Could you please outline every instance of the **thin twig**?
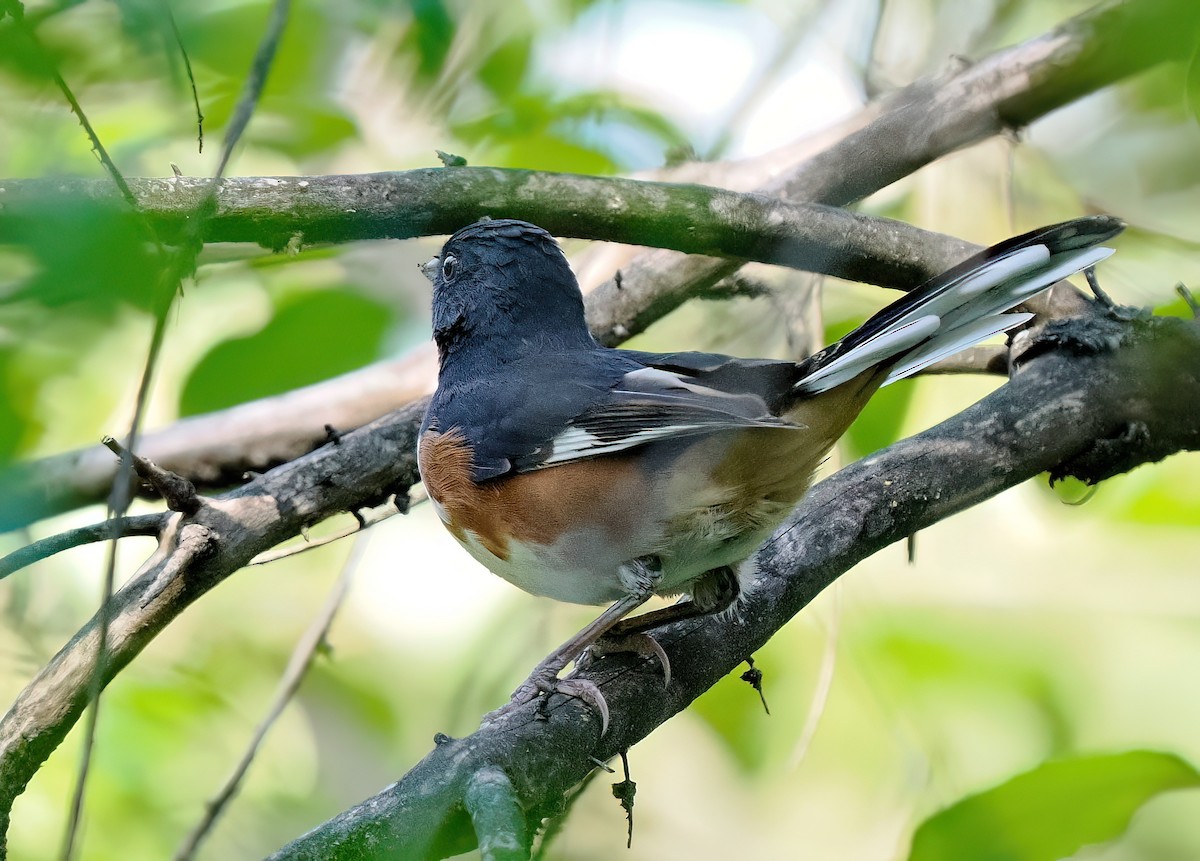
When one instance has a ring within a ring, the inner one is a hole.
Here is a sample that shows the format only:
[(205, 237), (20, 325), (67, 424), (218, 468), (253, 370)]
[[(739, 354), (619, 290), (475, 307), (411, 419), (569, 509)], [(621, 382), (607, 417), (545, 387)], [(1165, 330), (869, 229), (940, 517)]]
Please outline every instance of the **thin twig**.
[(171, 510), (193, 515), (201, 503), (194, 484), (188, 479), (162, 467), (124, 447), (113, 438), (105, 436), (101, 443), (120, 458), (128, 457), (139, 477), (150, 484), (163, 498)]
[[(74, 856), (94, 746), (99, 713), (99, 705), (107, 663), (108, 637), (111, 618), (110, 601), (114, 586), (119, 534), (114, 531), (108, 537), (100, 606), (98, 613), (98, 642), (88, 688), (88, 708), (85, 722), (83, 744), (69, 811), (68, 822), (59, 857), (65, 861), (70, 861)], [(109, 508), (110, 524), (117, 521), (122, 517)]]
[(836, 668), (841, 614), (841, 591), (836, 583), (833, 592), (833, 605), (825, 640), (825, 648), (822, 655), (817, 681), (802, 729), (789, 759), (789, 766), (793, 771), (799, 768), (807, 755), (827, 706)]
[(112, 160), (71, 89), (59, 72), (55, 64), (32, 29), (25, 22), (23, 4), (18, 0), (4, 0), (4, 4), (17, 27), (22, 31), (38, 60), (49, 74), (69, 105), (73, 113), (84, 130), (101, 163), (127, 203), (136, 212), (138, 208), (136, 200), (130, 188)]
[(203, 154), (204, 136), (204, 129), (203, 125), (205, 117), (202, 112), (196, 83), (190, 59), (172, 11), (167, 5), (166, 14), (177, 46), (183, 61), (195, 107), (197, 127), (198, 153)]
[(1176, 292), (1181, 297), (1191, 310), (1193, 317), (1200, 318), (1200, 303), (1184, 283), (1180, 282), (1175, 285)]
[(369, 537), (363, 533), (355, 541), (336, 581), (319, 613), (297, 643), (277, 688), (276, 693), (268, 712), (256, 729), (243, 755), (219, 791), (206, 805), (203, 817), (187, 837), (174, 857), (176, 861), (188, 861), (193, 858), (200, 844), (208, 835), (238, 790), (265, 737), (284, 709), (296, 694), (315, 658), (322, 648), (332, 624), (344, 601), (355, 573), (364, 555)]
[(155, 536), (159, 534), (164, 518), (162, 513), (122, 517), (115, 522), (108, 520), (49, 536), (18, 549), (0, 559), (0, 580), (23, 568), (61, 552), (82, 545), (108, 540), (115, 531), (122, 537), (139, 536)]
[[(202, 244), (202, 226), (214, 211), (218, 183), (257, 103), (287, 17), (288, 0), (277, 0), (267, 32), (262, 40), (225, 141), (221, 160), (187, 233), (186, 241), (180, 244), (160, 273), (155, 293), (159, 298), (154, 327), (138, 389), (130, 428), (110, 500), (110, 519), (115, 521), (123, 516), (131, 500), (131, 477), (140, 429), (165, 335), (165, 329), (176, 296), (186, 274), (194, 269), (196, 257)], [(114, 532), (107, 558), (98, 619), (98, 640), (95, 665), (89, 687), (89, 704), (80, 763), (61, 854), (62, 861), (71, 861), (74, 855), (94, 745), (100, 699), (106, 674), (111, 600), (115, 578), (118, 534)], [(89, 134), (124, 196), (142, 217), (128, 185), (109, 159), (66, 85), (47, 56), (45, 61)], [(36, 42), (34, 35), (29, 33), (30, 40)]]
[[(279, 561), (286, 558), (296, 556), (360, 533), (381, 522), (402, 513), (398, 508), (392, 507), (362, 518), (352, 527), (296, 545), (291, 545), (271, 550), (252, 559), (247, 565), (263, 565)], [(409, 504), (409, 511), (414, 506), (428, 502), (428, 496), (418, 499), (413, 499)]]
[(228, 128), (223, 149), (216, 173), (216, 177), (222, 176), (236, 144), (240, 139), (258, 103), (288, 18), (291, 0), (275, 0), (264, 36), (260, 41), (241, 95)]

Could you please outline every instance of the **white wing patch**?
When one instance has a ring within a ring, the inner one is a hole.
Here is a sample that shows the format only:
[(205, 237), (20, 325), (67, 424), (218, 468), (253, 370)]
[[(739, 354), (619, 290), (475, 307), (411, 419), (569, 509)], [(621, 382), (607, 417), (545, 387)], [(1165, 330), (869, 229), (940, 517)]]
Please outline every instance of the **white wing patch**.
[(707, 426), (699, 424), (683, 424), (652, 428), (635, 432), (620, 439), (605, 441), (586, 430), (571, 426), (553, 439), (551, 454), (542, 461), (543, 466), (599, 455), (613, 453), (658, 439), (662, 439), (694, 433)]
[(739, 428), (800, 428), (796, 424), (771, 414), (761, 399), (751, 394), (726, 392), (706, 387), (673, 372), (647, 367), (626, 373), (620, 386), (610, 392), (612, 400), (577, 418), (550, 441), (549, 452), (529, 467), (537, 468), (618, 452), (655, 441)]

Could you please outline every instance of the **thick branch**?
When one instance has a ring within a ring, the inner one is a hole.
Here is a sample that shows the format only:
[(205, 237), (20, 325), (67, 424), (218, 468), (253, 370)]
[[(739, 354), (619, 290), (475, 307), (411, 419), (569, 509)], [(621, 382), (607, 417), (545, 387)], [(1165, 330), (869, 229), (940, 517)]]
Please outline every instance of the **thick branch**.
[[(959, 245), (954, 239), (817, 204), (792, 204), (777, 198), (697, 185), (483, 167), (456, 167), (354, 175), (230, 178), (221, 180), (216, 214), (206, 223), (205, 242), (252, 241), (280, 250), (298, 238), (307, 244), (447, 234), (480, 217), (523, 217), (558, 235), (672, 249), (681, 252), (786, 265), (858, 281), (902, 288), (932, 275), (908, 249), (912, 243)], [(5, 206), (0, 211), (0, 231), (17, 239), (28, 230), (46, 231), (63, 212), (77, 219), (80, 203), (95, 206), (108, 218), (127, 218), (127, 208), (105, 180), (80, 179), (17, 179), (0, 181)], [(167, 237), (182, 233), (210, 186), (207, 178), (130, 179), (138, 203)]]
[[(598, 717), (572, 699), (554, 697), (549, 722), (537, 721), (533, 705), (504, 723), (487, 725), (466, 739), (445, 739), (399, 782), (281, 849), (273, 861), (309, 859), (439, 858), (471, 849), (475, 840), (461, 801), (479, 771), (499, 769), (507, 775), (532, 828), (560, 809), (569, 790), (595, 768), (592, 757), (604, 761), (642, 739), (744, 661), (838, 576), (875, 551), (1040, 473), (1064, 467), (1101, 445), (1122, 451), (1121, 468), (1200, 446), (1200, 324), (1170, 318), (1130, 323), (1090, 320), (1059, 323), (1052, 335), (1065, 349), (1033, 356), (1010, 384), (954, 418), (848, 467), (818, 485), (757, 556), (758, 571), (737, 616), (680, 623), (655, 633), (669, 654), (674, 678), (668, 689), (654, 667), (625, 655), (606, 656), (585, 674), (602, 687), (613, 718), (608, 734), (601, 738)], [(1128, 443), (1127, 427), (1145, 428), (1136, 442)]]

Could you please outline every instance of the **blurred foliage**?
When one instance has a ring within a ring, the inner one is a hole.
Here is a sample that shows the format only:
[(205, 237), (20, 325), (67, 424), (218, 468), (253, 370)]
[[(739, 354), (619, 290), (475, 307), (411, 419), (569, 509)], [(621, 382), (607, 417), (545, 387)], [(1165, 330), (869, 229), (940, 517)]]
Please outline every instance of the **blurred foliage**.
[(309, 384), (369, 363), (380, 354), (383, 336), (390, 321), (387, 312), (378, 304), (354, 293), (325, 290), (276, 303), (274, 316), (263, 329), (253, 335), (219, 343), (198, 362), (181, 394), (180, 414), (187, 415), (213, 411)]
[[(1111, 480), (1078, 509), (1042, 485), (1025, 487), (919, 535), (915, 565), (905, 569), (902, 547), (877, 555), (826, 593), (757, 655), (772, 713), (734, 676), (631, 752), (639, 793), (633, 851), (625, 853), (624, 817), (602, 785), (584, 793), (550, 855), (569, 859), (715, 857), (875, 859), (912, 856), (1027, 859), (1075, 854), (1096, 861), (1200, 857), (1200, 793), (1165, 791), (1195, 784), (1200, 694), (1189, 682), (1200, 653), (1200, 586), (1194, 575), (1200, 512), (1200, 465), (1193, 455)], [(730, 157), (754, 156), (851, 112), (862, 93), (1042, 32), (1091, 4), (1021, 0), (808, 4), (768, 0), (525, 0), (501, 5), (455, 0), (297, 0), (261, 102), (233, 165), (240, 175), (352, 172), (430, 166), (440, 148), (481, 164), (601, 173), (653, 170), (674, 153), (728, 141)], [(544, 653), (592, 614), (519, 596), (465, 559), (423, 507), (372, 530), (369, 559), (323, 656), (266, 744), (202, 857), (258, 857), (392, 781), (427, 751), (434, 731), (468, 733)], [(1100, 275), (1117, 299), (1185, 316), (1174, 283), (1200, 284), (1199, 60), (1193, 57), (1112, 89), (1035, 125), (1020, 143), (992, 142), (952, 156), (867, 200), (863, 208), (982, 242), (1090, 210), (1117, 212), (1132, 223)], [(26, 19), (54, 68), (10, 19), (0, 20), (0, 176), (105, 175), (53, 82), (54, 69), (72, 86), (119, 169), (128, 175), (208, 174), (269, 12), (266, 0), (168, 4), (159, 0), (27, 2)], [(130, 860), (169, 857), (242, 752), (295, 642), (347, 551), (338, 544), (234, 577), (175, 622), (109, 689), (101, 724), (82, 857)], [(242, 246), (206, 249), (173, 314), (148, 418), (153, 426), (323, 379), (403, 350), (427, 338), (427, 285), (416, 269), (433, 243), (378, 243), (273, 256)], [(64, 231), (29, 225), (0, 238), (0, 462), (80, 446), (125, 427), (159, 292), (160, 250), (139, 227), (114, 223), (81, 205)], [(10, 699), (90, 613), (104, 549), (91, 546), (45, 562), (0, 583), (0, 684)], [(793, 314), (780, 312), (792, 282), (778, 278), (775, 298), (688, 305), (641, 337), (638, 347), (787, 355)], [(993, 381), (941, 378), (887, 387), (852, 428), (837, 459), (859, 457), (949, 415), (987, 392)], [(15, 859), (53, 858), (77, 759), (75, 732), (17, 802), (9, 847)], [(888, 300), (877, 290), (827, 281), (819, 332), (832, 341)], [(0, 552), (100, 515), (88, 510), (0, 540)], [(202, 154), (180, 43), (187, 51), (205, 120)], [(144, 540), (122, 548), (122, 573), (130, 573), (150, 547)], [(698, 50), (692, 37), (720, 37), (722, 51)], [(804, 39), (783, 38), (801, 20)]]
[(1107, 841), (1121, 834), (1138, 808), (1159, 793), (1200, 785), (1200, 773), (1177, 757), (1148, 751), (1134, 751), (1118, 755), (1084, 757), (1048, 762), (997, 787), (965, 799), (924, 822), (915, 833), (909, 861), (947, 861), (969, 857), (978, 861), (1055, 861), (1073, 853), (1081, 846)]

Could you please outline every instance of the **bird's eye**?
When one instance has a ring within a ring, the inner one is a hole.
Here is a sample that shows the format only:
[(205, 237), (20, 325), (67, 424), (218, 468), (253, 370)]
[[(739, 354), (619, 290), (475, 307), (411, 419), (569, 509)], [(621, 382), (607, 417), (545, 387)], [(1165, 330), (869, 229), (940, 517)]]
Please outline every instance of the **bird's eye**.
[(446, 255), (442, 261), (442, 265), (441, 272), (443, 280), (448, 281), (452, 279), (456, 273), (457, 269), (457, 259), (452, 255)]

